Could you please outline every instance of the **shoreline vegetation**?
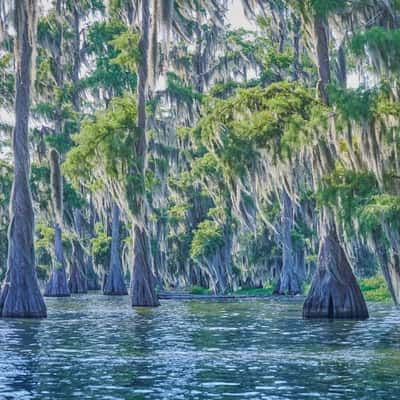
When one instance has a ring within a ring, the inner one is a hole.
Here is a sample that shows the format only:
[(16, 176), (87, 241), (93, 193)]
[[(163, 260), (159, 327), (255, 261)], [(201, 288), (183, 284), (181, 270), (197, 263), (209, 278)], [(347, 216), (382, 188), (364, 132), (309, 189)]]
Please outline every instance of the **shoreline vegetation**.
[[(225, 294), (213, 294), (210, 289), (199, 286), (194, 286), (177, 291), (169, 290), (159, 292), (159, 299), (229, 299), (252, 298), (260, 297), (259, 298), (271, 297), (273, 296), (279, 298), (283, 296), (275, 293), (273, 285), (267, 281), (263, 288), (246, 288), (244, 287)], [(366, 278), (360, 278), (358, 281), (365, 300), (369, 302), (391, 302), (391, 298), (390, 293), (387, 288), (384, 279), (382, 275), (377, 275)], [(310, 284), (305, 284), (302, 289), (302, 293), (295, 296), (284, 296), (286, 297), (307, 296), (310, 288)]]

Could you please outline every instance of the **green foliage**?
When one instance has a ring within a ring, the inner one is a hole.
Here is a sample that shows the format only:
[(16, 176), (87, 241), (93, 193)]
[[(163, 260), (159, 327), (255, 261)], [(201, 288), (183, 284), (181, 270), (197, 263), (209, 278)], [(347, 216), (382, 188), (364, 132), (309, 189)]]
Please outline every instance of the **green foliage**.
[(378, 26), (374, 26), (364, 32), (361, 32), (353, 36), (350, 44), (350, 48), (357, 57), (366, 57), (372, 54), (374, 65), (379, 71), (383, 71), (387, 70), (391, 72), (398, 72), (400, 69), (400, 29), (395, 29), (391, 30)]
[(212, 290), (210, 289), (195, 285), (194, 285), (188, 289), (190, 294), (199, 295), (207, 295), (212, 294)]
[(362, 212), (364, 207), (368, 204), (371, 198), (379, 192), (378, 186), (375, 175), (369, 171), (359, 171), (347, 170), (337, 166), (333, 172), (323, 178), (321, 186), (316, 195), (317, 204), (321, 207), (323, 205), (328, 205), (336, 209), (342, 221), (350, 224), (354, 217), (359, 217)]
[(76, 145), (68, 154), (63, 166), (63, 170), (66, 176), (76, 185), (80, 183), (91, 185), (98, 179), (106, 180), (110, 186), (113, 180), (118, 182), (118, 191), (111, 193), (126, 201), (128, 211), (137, 214), (136, 202), (137, 198), (145, 194), (146, 183), (151, 186), (153, 182), (150, 175), (144, 175), (141, 171), (142, 159), (136, 155), (136, 143), (138, 139), (137, 118), (137, 106), (135, 97), (127, 95), (123, 97), (117, 97), (112, 100), (108, 108), (104, 111), (98, 112), (92, 120), (87, 119), (82, 122), (80, 133), (72, 136)]
[(238, 89), (235, 96), (227, 99), (222, 99), (209, 98), (194, 134), (203, 145), (212, 150), (212, 156), (208, 155), (204, 156), (210, 163), (214, 158), (214, 165), (220, 164), (225, 176), (242, 176), (246, 170), (251, 170), (260, 149), (267, 149), (274, 157), (286, 155), (306, 142), (308, 133), (307, 128), (312, 118), (314, 108), (318, 106), (314, 96), (313, 91), (297, 83), (280, 82), (271, 85), (265, 89), (258, 87), (247, 89)]
[(219, 224), (214, 221), (210, 220), (204, 220), (199, 224), (194, 232), (193, 241), (192, 239), (190, 254), (193, 259), (201, 259), (201, 257), (207, 257), (212, 255), (216, 252), (219, 247), (223, 246), (224, 242), (222, 229)]
[(354, 89), (345, 89), (334, 86), (330, 86), (329, 91), (329, 97), (331, 102), (340, 114), (346, 121), (351, 120), (361, 123), (371, 120), (374, 116), (373, 111), (378, 98), (378, 90), (376, 89), (366, 90), (362, 88)]
[(9, 203), (11, 192), (12, 183), (13, 175), (12, 176), (13, 170), (13, 166), (6, 162), (0, 159), (0, 207), (7, 207)]
[(65, 134), (61, 134), (59, 135), (50, 135), (46, 136), (45, 141), (49, 148), (53, 148), (57, 150), (59, 154), (63, 154), (67, 153), (72, 146), (73, 144), (72, 140), (70, 135)]
[(12, 53), (6, 53), (1, 55), (0, 56), (0, 106), (4, 106), (9, 107), (13, 104), (14, 94), (15, 79), (12, 70)]
[(272, 295), (274, 291), (273, 283), (269, 282), (265, 282), (264, 287), (262, 288), (243, 288), (239, 289), (234, 292), (235, 295), (242, 295), (255, 296), (260, 295), (258, 296), (265, 295)]
[(41, 223), (37, 223), (39, 224), (36, 224), (36, 231), (37, 239), (35, 242), (35, 246), (38, 248), (43, 247), (44, 249), (49, 250), (53, 247), (54, 239), (54, 230), (53, 228)]
[[(133, 91), (136, 86), (136, 74), (126, 65), (119, 62), (122, 50), (118, 47), (120, 35), (127, 34), (127, 26), (120, 20), (114, 19), (104, 22), (96, 22), (90, 28), (88, 35), (88, 53), (95, 56), (96, 67), (89, 76), (84, 79), (82, 84), (84, 88), (89, 88), (96, 92), (101, 87), (117, 96), (122, 96), (125, 90)], [(138, 51), (136, 47), (131, 51)], [(117, 39), (117, 44), (113, 41)]]
[(95, 265), (105, 265), (110, 249), (112, 238), (108, 236), (102, 224), (100, 223), (96, 223), (95, 228), (95, 236), (91, 239), (92, 249), (94, 260)]
[(121, 66), (128, 69), (128, 71), (135, 72), (139, 63), (141, 56), (138, 45), (139, 39), (140, 34), (138, 32), (126, 31), (120, 34), (110, 41), (110, 44), (115, 47), (118, 52), (116, 56), (111, 62), (111, 64), (116, 64)]
[[(76, 145), (68, 154), (66, 161), (63, 166), (64, 172), (72, 181), (81, 178), (91, 180), (92, 172), (99, 168), (104, 169), (105, 174), (115, 178), (123, 178), (126, 171), (126, 167), (131, 157), (136, 129), (137, 110), (136, 101), (133, 97), (129, 96), (114, 98), (108, 109), (103, 112), (98, 112), (93, 120), (86, 119), (82, 123), (80, 132), (72, 137)], [(81, 160), (85, 160), (84, 164)]]
[(171, 72), (167, 72), (167, 87), (169, 94), (179, 101), (191, 105), (195, 100), (200, 101), (202, 100), (202, 94), (196, 91), (191, 87), (183, 82), (179, 77), (179, 76)]
[(304, 18), (307, 20), (313, 16), (328, 16), (328, 15), (338, 11), (342, 11), (352, 3), (347, 0), (289, 0), (289, 2), (296, 10), (300, 11)]
[(362, 292), (366, 301), (386, 302), (390, 302), (392, 299), (386, 283), (383, 276), (379, 275), (380, 276), (376, 276), (359, 280), (359, 284)]
[(387, 194), (381, 194), (372, 196), (361, 212), (361, 216), (364, 229), (371, 230), (378, 228), (384, 220), (386, 222), (394, 229), (399, 228), (400, 214), (400, 196)]

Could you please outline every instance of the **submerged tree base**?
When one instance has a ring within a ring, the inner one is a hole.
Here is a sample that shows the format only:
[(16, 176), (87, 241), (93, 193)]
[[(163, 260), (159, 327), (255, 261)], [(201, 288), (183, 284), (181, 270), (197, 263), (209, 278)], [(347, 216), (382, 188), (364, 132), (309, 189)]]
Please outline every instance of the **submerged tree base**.
[(279, 279), (275, 288), (273, 294), (282, 295), (296, 295), (301, 294), (301, 285), (299, 280), (295, 274), (286, 273), (282, 273)]
[(47, 309), (39, 289), (36, 283), (31, 286), (25, 285), (13, 285), (6, 283), (1, 291), (0, 302), (0, 316), (4, 318), (43, 318), (47, 317)]
[(155, 290), (155, 280), (152, 272), (151, 265), (150, 245), (148, 239), (147, 233), (144, 228), (137, 225), (134, 226), (134, 255), (133, 270), (131, 288), (131, 303), (133, 307), (156, 307), (160, 305), (158, 297)]
[(319, 264), (309, 293), (303, 307), (303, 318), (309, 318), (351, 319), (367, 319), (369, 316), (367, 307), (364, 298), (344, 252), (340, 244), (335, 231), (333, 229), (325, 238), (321, 245), (319, 257)]
[(65, 270), (56, 268), (52, 270), (51, 276), (46, 286), (44, 294), (45, 297), (70, 297), (70, 292), (67, 279), (66, 272)]
[(111, 273), (108, 274), (105, 278), (105, 283), (103, 289), (103, 294), (106, 295), (113, 295), (117, 296), (124, 295), (128, 295), (128, 292), (125, 283), (123, 279), (122, 270), (121, 272), (111, 269)]

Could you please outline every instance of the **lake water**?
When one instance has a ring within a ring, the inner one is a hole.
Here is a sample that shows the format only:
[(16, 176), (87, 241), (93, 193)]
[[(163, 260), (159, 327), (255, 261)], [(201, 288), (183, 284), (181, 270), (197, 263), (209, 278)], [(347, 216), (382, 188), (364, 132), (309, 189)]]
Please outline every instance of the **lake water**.
[(0, 320), (0, 399), (38, 399), (42, 400), (87, 399), (147, 399), (151, 400), (208, 399), (346, 399), (400, 399), (400, 310), (388, 304), (369, 304), (371, 318), (367, 321), (304, 321), (301, 317), (301, 299), (280, 299), (246, 300), (231, 302), (183, 301), (164, 301), (158, 309), (134, 310), (129, 307), (127, 297), (115, 298), (93, 294), (64, 299), (47, 299), (49, 317), (45, 320)]

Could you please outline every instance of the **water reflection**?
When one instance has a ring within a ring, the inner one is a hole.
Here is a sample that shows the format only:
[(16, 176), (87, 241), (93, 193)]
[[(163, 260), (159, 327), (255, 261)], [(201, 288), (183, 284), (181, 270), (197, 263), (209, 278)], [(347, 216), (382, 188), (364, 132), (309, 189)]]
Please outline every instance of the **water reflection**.
[(306, 399), (317, 397), (324, 399), (397, 399), (400, 382), (400, 312), (389, 305), (370, 304), (372, 318), (367, 321), (305, 321), (301, 319), (301, 300), (255, 300), (236, 302), (166, 302), (158, 309), (131, 310), (126, 298), (109, 298), (99, 295), (84, 295), (66, 299), (47, 299), (49, 319), (41, 321), (28, 321), (0, 320), (0, 399), (150, 399)]

